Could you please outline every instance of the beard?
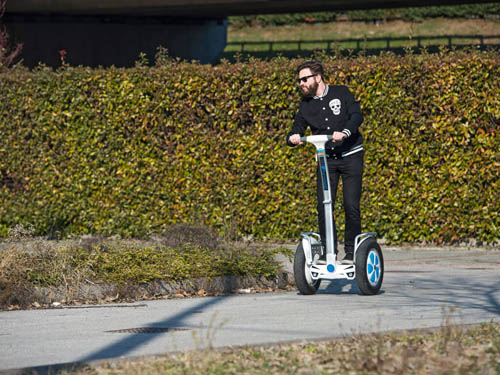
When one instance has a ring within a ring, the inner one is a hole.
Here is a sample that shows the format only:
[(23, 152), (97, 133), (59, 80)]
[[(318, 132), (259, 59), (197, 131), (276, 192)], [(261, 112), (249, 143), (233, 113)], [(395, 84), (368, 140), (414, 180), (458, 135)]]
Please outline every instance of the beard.
[(301, 92), (303, 97), (312, 97), (316, 95), (316, 92), (319, 85), (315, 80), (308, 88), (307, 86), (304, 90), (301, 86)]

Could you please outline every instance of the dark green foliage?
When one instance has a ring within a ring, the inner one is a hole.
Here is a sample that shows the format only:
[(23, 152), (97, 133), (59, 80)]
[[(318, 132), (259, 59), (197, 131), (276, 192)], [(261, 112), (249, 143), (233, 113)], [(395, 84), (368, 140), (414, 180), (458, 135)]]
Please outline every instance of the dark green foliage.
[(338, 14), (331, 12), (313, 12), (309, 13), (276, 14), (242, 16), (233, 16), (229, 17), (229, 21), (230, 25), (235, 27), (252, 26), (261, 25), (259, 26), (280, 25), (295, 25), (305, 23), (334, 22), (337, 18)]
[(345, 17), (350, 20), (355, 21), (361, 21), (370, 22), (382, 20), (385, 21), (398, 19), (402, 19), (408, 21), (421, 21), (426, 18), (435, 18), (439, 17), (448, 18), (485, 18), (493, 16), (498, 16), (500, 13), (500, 5), (498, 2), (495, 3), (464, 4), (458, 5), (417, 7), (388, 9), (362, 10), (358, 10), (345, 12)]
[[(55, 72), (42, 67), (32, 73), (18, 68), (0, 76), (0, 132), (3, 138), (0, 153), (0, 236), (17, 224), (33, 224), (37, 234), (63, 237), (72, 234), (119, 234), (123, 236), (142, 236), (163, 232), (176, 223), (204, 224), (222, 233), (279, 239), (296, 238), (300, 231), (315, 229), (315, 166), (312, 147), (288, 148), (283, 140), (291, 126), (300, 98), (294, 79), (297, 60), (278, 58), (268, 61), (253, 60), (236, 64), (224, 63), (214, 67), (168, 60), (153, 68), (91, 70), (66, 66)], [(424, 241), (451, 242), (472, 238), (490, 243), (499, 239), (499, 189), (500, 57), (498, 52), (467, 51), (417, 55), (346, 58), (323, 56), (328, 81), (348, 85), (360, 101), (366, 119), (361, 128), (365, 137), (366, 167), (362, 205), (363, 227), (393, 242)], [(344, 215), (337, 215), (341, 234)]]
[(401, 19), (409, 21), (420, 21), (426, 18), (434, 18), (438, 17), (451, 18), (485, 18), (500, 15), (500, 5), (497, 1), (491, 3), (467, 4), (458, 5), (399, 8), (364, 10), (357, 10), (337, 12), (318, 12), (302, 13), (237, 16), (229, 17), (229, 21), (232, 26), (237, 27), (256, 25), (266, 26), (273, 25), (295, 25), (303, 23), (317, 23), (332, 22), (340, 20), (371, 22)]

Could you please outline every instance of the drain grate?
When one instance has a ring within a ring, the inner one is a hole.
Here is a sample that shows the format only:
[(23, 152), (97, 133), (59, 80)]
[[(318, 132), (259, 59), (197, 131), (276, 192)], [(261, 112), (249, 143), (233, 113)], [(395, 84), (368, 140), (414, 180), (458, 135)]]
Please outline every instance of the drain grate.
[(174, 327), (140, 327), (136, 328), (130, 328), (126, 329), (110, 330), (104, 332), (111, 333), (130, 333), (149, 334), (153, 334), (164, 333), (174, 331), (183, 331), (188, 330), (188, 328)]

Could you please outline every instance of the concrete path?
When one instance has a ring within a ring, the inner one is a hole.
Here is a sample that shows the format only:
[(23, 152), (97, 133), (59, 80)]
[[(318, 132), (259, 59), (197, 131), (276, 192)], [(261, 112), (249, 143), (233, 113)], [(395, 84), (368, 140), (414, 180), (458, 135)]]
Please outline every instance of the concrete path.
[(324, 282), (315, 296), (304, 296), (291, 292), (151, 301), (129, 304), (63, 308), (41, 310), (0, 312), (0, 370), (14, 369), (115, 358), (168, 353), (187, 349), (269, 343), (338, 337), (358, 333), (403, 329), (438, 327), (446, 320), (466, 324), (500, 320), (500, 250), (395, 249), (384, 248), (385, 276), (380, 295), (360, 296), (356, 283), (344, 281)]

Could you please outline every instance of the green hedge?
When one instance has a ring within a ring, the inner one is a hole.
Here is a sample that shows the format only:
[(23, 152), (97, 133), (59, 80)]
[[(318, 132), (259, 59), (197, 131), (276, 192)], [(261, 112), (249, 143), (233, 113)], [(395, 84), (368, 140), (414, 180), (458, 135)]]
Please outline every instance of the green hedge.
[(274, 25), (295, 25), (305, 23), (315, 23), (334, 22), (340, 19), (344, 20), (369, 22), (394, 20), (401, 19), (408, 21), (420, 21), (426, 18), (435, 18), (439, 17), (450, 18), (478, 18), (497, 17), (500, 13), (500, 5), (497, 1), (492, 3), (466, 4), (443, 6), (412, 7), (406, 8), (396, 8), (365, 10), (356, 10), (340, 12), (310, 12), (261, 15), (235, 16), (229, 17), (229, 22), (231, 26), (238, 27), (257, 25), (265, 26)]
[[(315, 166), (312, 147), (289, 148), (284, 141), (300, 99), (294, 79), (297, 60), (278, 58), (267, 61), (254, 60), (210, 66), (164, 59), (155, 68), (140, 66), (130, 69), (91, 69), (65, 66), (55, 72), (42, 67), (32, 72), (17, 68), (0, 74), (0, 134), (0, 233), (4, 235), (17, 224), (33, 224), (38, 234), (53, 236), (92, 233), (140, 236), (161, 232), (176, 222), (204, 224), (226, 233), (276, 239), (296, 238), (301, 231), (315, 229)], [(362, 129), (365, 138), (366, 164), (362, 205), (363, 227), (395, 243), (418, 241), (451, 242), (472, 238), (490, 243), (499, 240), (499, 191), (500, 55), (496, 52), (467, 51), (417, 55), (344, 58), (322, 55), (328, 81), (348, 85), (361, 102), (365, 117)], [(339, 227), (343, 228), (343, 215), (338, 215)]]

